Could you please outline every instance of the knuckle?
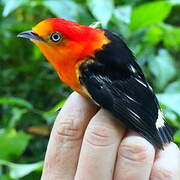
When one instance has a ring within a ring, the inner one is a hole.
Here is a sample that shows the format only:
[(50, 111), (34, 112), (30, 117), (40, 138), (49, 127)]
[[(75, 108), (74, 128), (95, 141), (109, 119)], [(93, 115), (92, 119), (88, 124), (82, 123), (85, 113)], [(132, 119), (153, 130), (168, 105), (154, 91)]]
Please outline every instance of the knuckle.
[(72, 114), (74, 113), (70, 113), (69, 116), (64, 118), (59, 121), (58, 125), (56, 125), (55, 134), (56, 132), (57, 137), (58, 137), (63, 140), (80, 140), (82, 138), (83, 134), (83, 128), (81, 124), (82, 124), (80, 120), (74, 115)]
[(109, 127), (103, 126), (105, 125), (97, 124), (99, 125), (95, 124), (97, 125), (91, 125), (87, 128), (86, 135), (86, 142), (87, 142), (92, 145), (95, 146), (112, 146), (110, 145), (114, 144), (114, 142), (112, 134), (112, 129)]
[(62, 137), (60, 138), (65, 138), (67, 140), (76, 140), (80, 139), (81, 136), (81, 132), (79, 128), (74, 126), (70, 123), (61, 123), (61, 125), (57, 130), (56, 132), (58, 136)]
[(138, 140), (132, 142), (130, 141), (123, 141), (120, 146), (118, 153), (118, 155), (120, 158), (124, 158), (131, 161), (140, 162), (144, 162), (154, 157), (153, 148), (152, 149), (151, 145), (141, 138), (140, 141)]
[(174, 180), (176, 179), (176, 175), (175, 172), (174, 174), (172, 170), (165, 168), (155, 168), (157, 169), (153, 169), (151, 175), (151, 180)]

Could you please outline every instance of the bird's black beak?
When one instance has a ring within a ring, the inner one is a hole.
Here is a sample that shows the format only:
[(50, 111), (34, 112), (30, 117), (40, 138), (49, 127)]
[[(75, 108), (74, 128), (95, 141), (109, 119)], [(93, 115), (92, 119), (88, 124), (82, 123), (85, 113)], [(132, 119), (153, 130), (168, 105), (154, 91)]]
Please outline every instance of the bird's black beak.
[(40, 41), (44, 41), (44, 39), (43, 39), (37, 34), (32, 30), (27, 30), (29, 31), (25, 31), (18, 34), (17, 37), (27, 38), (28, 39)]

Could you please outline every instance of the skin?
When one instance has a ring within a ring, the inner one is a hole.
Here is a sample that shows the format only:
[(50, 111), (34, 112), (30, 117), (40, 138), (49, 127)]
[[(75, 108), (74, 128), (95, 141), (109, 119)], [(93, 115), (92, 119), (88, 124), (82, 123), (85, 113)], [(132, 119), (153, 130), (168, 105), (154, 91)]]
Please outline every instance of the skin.
[(158, 151), (146, 140), (135, 133), (126, 129), (121, 124), (116, 122), (115, 118), (111, 116), (108, 112), (102, 109), (98, 109), (93, 103), (76, 93), (72, 93), (58, 115), (54, 124), (51, 134), (46, 154), (43, 172), (41, 180), (60, 180), (58, 179), (67, 180), (113, 180), (180, 180), (180, 152), (177, 146), (173, 142), (164, 147), (164, 151)]

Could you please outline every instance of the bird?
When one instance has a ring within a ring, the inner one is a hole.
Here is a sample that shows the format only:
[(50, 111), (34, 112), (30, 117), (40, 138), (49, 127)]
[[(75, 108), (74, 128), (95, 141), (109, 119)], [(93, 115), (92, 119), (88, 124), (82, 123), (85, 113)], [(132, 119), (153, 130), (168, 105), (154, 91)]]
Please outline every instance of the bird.
[(69, 86), (73, 90), (85, 97), (90, 99), (97, 105), (109, 111), (116, 119), (124, 124), (128, 128), (133, 130), (150, 142), (155, 148), (162, 149), (167, 144), (174, 140), (171, 129), (165, 120), (158, 101), (152, 89), (148, 83), (142, 70), (138, 64), (135, 57), (124, 41), (121, 36), (109, 30), (97, 28), (91, 26), (83, 25), (61, 18), (50, 18), (41, 21), (30, 30), (22, 32), (16, 36), (29, 39), (38, 46), (46, 58), (56, 71), (62, 82)]

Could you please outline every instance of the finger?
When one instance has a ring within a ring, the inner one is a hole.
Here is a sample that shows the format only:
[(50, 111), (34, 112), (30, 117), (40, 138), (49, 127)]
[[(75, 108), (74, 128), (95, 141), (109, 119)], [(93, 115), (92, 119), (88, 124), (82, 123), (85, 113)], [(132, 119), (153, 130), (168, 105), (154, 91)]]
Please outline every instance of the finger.
[(117, 162), (114, 177), (115, 180), (127, 180), (131, 179), (136, 180), (149, 180), (151, 168), (152, 168), (154, 157), (155, 151), (153, 146), (146, 140), (142, 137), (136, 134), (135, 132), (129, 131), (126, 136), (120, 144), (117, 158)]
[(151, 176), (151, 180), (180, 180), (180, 152), (178, 146), (173, 143), (171, 143), (165, 146), (163, 151), (161, 151), (157, 152), (156, 158), (153, 166)]
[(97, 109), (95, 105), (94, 105), (89, 101), (78, 94), (74, 92), (69, 98), (58, 115), (55, 122), (50, 138), (47, 150), (45, 159), (45, 163), (42, 176), (42, 180), (47, 180), (51, 179), (53, 180), (58, 179), (69, 180), (74, 179), (74, 177), (77, 166), (82, 140), (83, 135), (87, 125), (92, 116), (96, 113)]
[(78, 166), (76, 174), (75, 179), (80, 180), (85, 180), (83, 179), (90, 180), (112, 180), (117, 151), (120, 142), (125, 132), (125, 128), (119, 125), (121, 124), (116, 122), (115, 118), (111, 116), (108, 112), (102, 109), (99, 110), (99, 111), (93, 118), (90, 122), (86, 130), (79, 159)]

